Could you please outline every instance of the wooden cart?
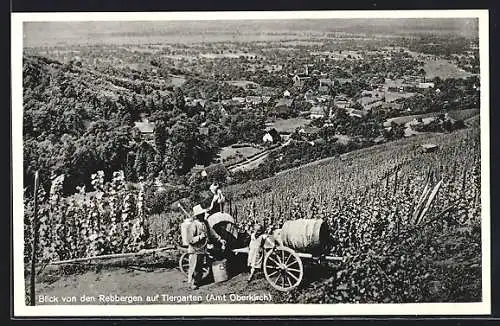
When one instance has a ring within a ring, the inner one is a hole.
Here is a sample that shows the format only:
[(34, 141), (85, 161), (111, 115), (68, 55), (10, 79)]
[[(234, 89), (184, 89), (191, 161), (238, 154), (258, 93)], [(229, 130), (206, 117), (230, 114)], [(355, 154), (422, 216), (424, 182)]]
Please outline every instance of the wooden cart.
[[(290, 291), (297, 287), (302, 283), (304, 276), (304, 265), (303, 260), (308, 260), (313, 263), (319, 263), (327, 261), (344, 261), (344, 257), (339, 257), (327, 255), (322, 252), (314, 253), (299, 252), (283, 244), (283, 242), (271, 236), (266, 241), (264, 248), (264, 258), (262, 264), (262, 269), (268, 283), (274, 288), (280, 291)], [(189, 264), (189, 257), (187, 251), (181, 255), (179, 262), (179, 267), (182, 272), (187, 275), (187, 271)], [(228, 243), (233, 254), (238, 255), (248, 254), (249, 247), (238, 248), (230, 247), (238, 242), (234, 238), (232, 243)], [(210, 273), (210, 259), (207, 259), (203, 267), (203, 277), (207, 277)], [(227, 222), (234, 225), (234, 221), (227, 219)], [(210, 226), (215, 224), (209, 221)]]
[[(271, 248), (267, 248), (265, 251), (262, 268), (265, 278), (270, 285), (277, 290), (285, 292), (293, 290), (302, 283), (304, 276), (304, 265), (303, 260), (306, 259), (314, 263), (320, 263), (326, 261), (344, 261), (343, 257), (324, 255), (315, 256), (309, 253), (298, 252), (286, 246), (277, 245)], [(235, 249), (232, 251), (236, 254), (248, 254), (248, 246), (247, 248)]]

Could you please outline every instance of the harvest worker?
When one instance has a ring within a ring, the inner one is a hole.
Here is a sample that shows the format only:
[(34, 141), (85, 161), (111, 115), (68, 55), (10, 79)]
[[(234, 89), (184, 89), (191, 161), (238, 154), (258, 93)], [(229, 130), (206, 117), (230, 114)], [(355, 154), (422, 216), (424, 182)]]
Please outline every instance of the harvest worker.
[(210, 205), (207, 209), (208, 213), (208, 215), (211, 215), (218, 212), (224, 212), (224, 207), (225, 199), (223, 195), (219, 185), (217, 183), (213, 183), (209, 188), (213, 195), (213, 197)]
[(257, 223), (254, 225), (254, 229), (251, 234), (251, 238), (249, 246), (248, 259), (248, 265), (250, 268), (250, 274), (247, 280), (249, 282), (252, 278), (255, 272), (255, 269), (260, 269), (262, 266), (263, 254), (264, 252), (263, 245), (266, 238), (266, 234), (264, 232), (264, 228), (261, 224)]
[(203, 265), (203, 259), (207, 254), (207, 248), (210, 238), (212, 238), (220, 243), (224, 246), (225, 242), (219, 235), (209, 228), (205, 220), (205, 218), (207, 211), (202, 208), (200, 204), (193, 207), (194, 221), (189, 225), (188, 232), (188, 251), (190, 254), (189, 258), (188, 281), (192, 289), (197, 289), (201, 280), (202, 273), (201, 272)]

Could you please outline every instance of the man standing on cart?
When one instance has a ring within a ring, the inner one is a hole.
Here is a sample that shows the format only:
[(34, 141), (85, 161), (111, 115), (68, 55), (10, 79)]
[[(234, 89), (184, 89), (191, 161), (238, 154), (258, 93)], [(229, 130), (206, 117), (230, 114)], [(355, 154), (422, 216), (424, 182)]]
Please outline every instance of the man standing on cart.
[(224, 209), (225, 199), (223, 194), (218, 183), (213, 183), (209, 188), (213, 196), (212, 200), (209, 207), (207, 209), (208, 214), (211, 215), (220, 212), (224, 212)]
[(207, 225), (205, 219), (207, 211), (200, 206), (202, 205), (196, 205), (193, 209), (194, 220), (190, 225), (187, 233), (189, 258), (188, 283), (193, 290), (198, 288), (201, 280), (204, 257), (207, 255), (207, 247), (209, 244), (209, 240), (213, 239), (225, 246), (225, 241)]

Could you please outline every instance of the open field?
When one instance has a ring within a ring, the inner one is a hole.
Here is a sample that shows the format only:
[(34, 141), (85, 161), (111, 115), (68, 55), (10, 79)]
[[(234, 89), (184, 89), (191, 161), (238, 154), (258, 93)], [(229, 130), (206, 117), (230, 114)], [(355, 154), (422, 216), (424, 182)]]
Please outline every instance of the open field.
[(453, 78), (466, 78), (471, 76), (474, 74), (465, 71), (447, 60), (439, 59), (434, 60), (429, 60), (425, 62), (424, 69), (426, 73), (427, 78), (431, 79), (435, 77), (438, 77), (442, 79)]
[(435, 112), (431, 112), (429, 113), (421, 114), (404, 116), (387, 119), (386, 123), (385, 121), (384, 124), (385, 128), (386, 127), (390, 126), (391, 122), (401, 125), (401, 124), (405, 124), (412, 121), (412, 120), (420, 118), (425, 118), (434, 117), (439, 115), (440, 114)]
[(227, 146), (222, 148), (219, 154), (220, 158), (224, 161), (228, 159), (228, 158), (235, 157), (245, 158), (256, 154), (262, 152), (262, 149), (252, 146), (237, 147), (237, 148), (231, 146)]
[(231, 85), (240, 87), (245, 88), (246, 88), (250, 85), (251, 85), (256, 88), (260, 86), (260, 85), (256, 83), (251, 81), (241, 80), (235, 80), (233, 81), (226, 81), (227, 83)]
[(186, 81), (186, 77), (184, 76), (179, 76), (173, 75), (169, 77), (170, 84), (174, 87), (181, 87)]
[(304, 126), (310, 122), (310, 120), (303, 118), (293, 118), (289, 119), (277, 119), (276, 121), (268, 123), (267, 126), (270, 128), (275, 128), (278, 132), (279, 133), (289, 133), (294, 132), (296, 128)]
[(466, 110), (462, 110), (452, 111), (448, 112), (449, 117), (456, 120), (467, 120), (476, 116), (479, 116), (480, 112), (480, 110), (478, 109), (470, 109)]

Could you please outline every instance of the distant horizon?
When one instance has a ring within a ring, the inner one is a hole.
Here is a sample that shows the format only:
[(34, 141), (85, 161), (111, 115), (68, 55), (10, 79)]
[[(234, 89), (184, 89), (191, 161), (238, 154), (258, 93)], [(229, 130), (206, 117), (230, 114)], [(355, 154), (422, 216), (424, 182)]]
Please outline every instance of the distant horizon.
[[(341, 33), (356, 35), (378, 35), (403, 36), (429, 34), (444, 35), (454, 35), (469, 38), (478, 38), (478, 18), (368, 18), (364, 19), (356, 18), (347, 19), (343, 18), (331, 19), (235, 20), (195, 21), (191, 20), (177, 21), (94, 21), (38, 22), (23, 22), (23, 46), (28, 47), (64, 45), (105, 44), (115, 44), (126, 43), (126, 39), (135, 43), (154, 43), (150, 39), (160, 40), (166, 43), (190, 43), (218, 41), (239, 41), (238, 35), (255, 36), (255, 38), (247, 41), (266, 41), (266, 36), (281, 34), (292, 34), (297, 33), (297, 38), (307, 38), (311, 33), (316, 34)], [(273, 40), (279, 40), (278, 36)]]

